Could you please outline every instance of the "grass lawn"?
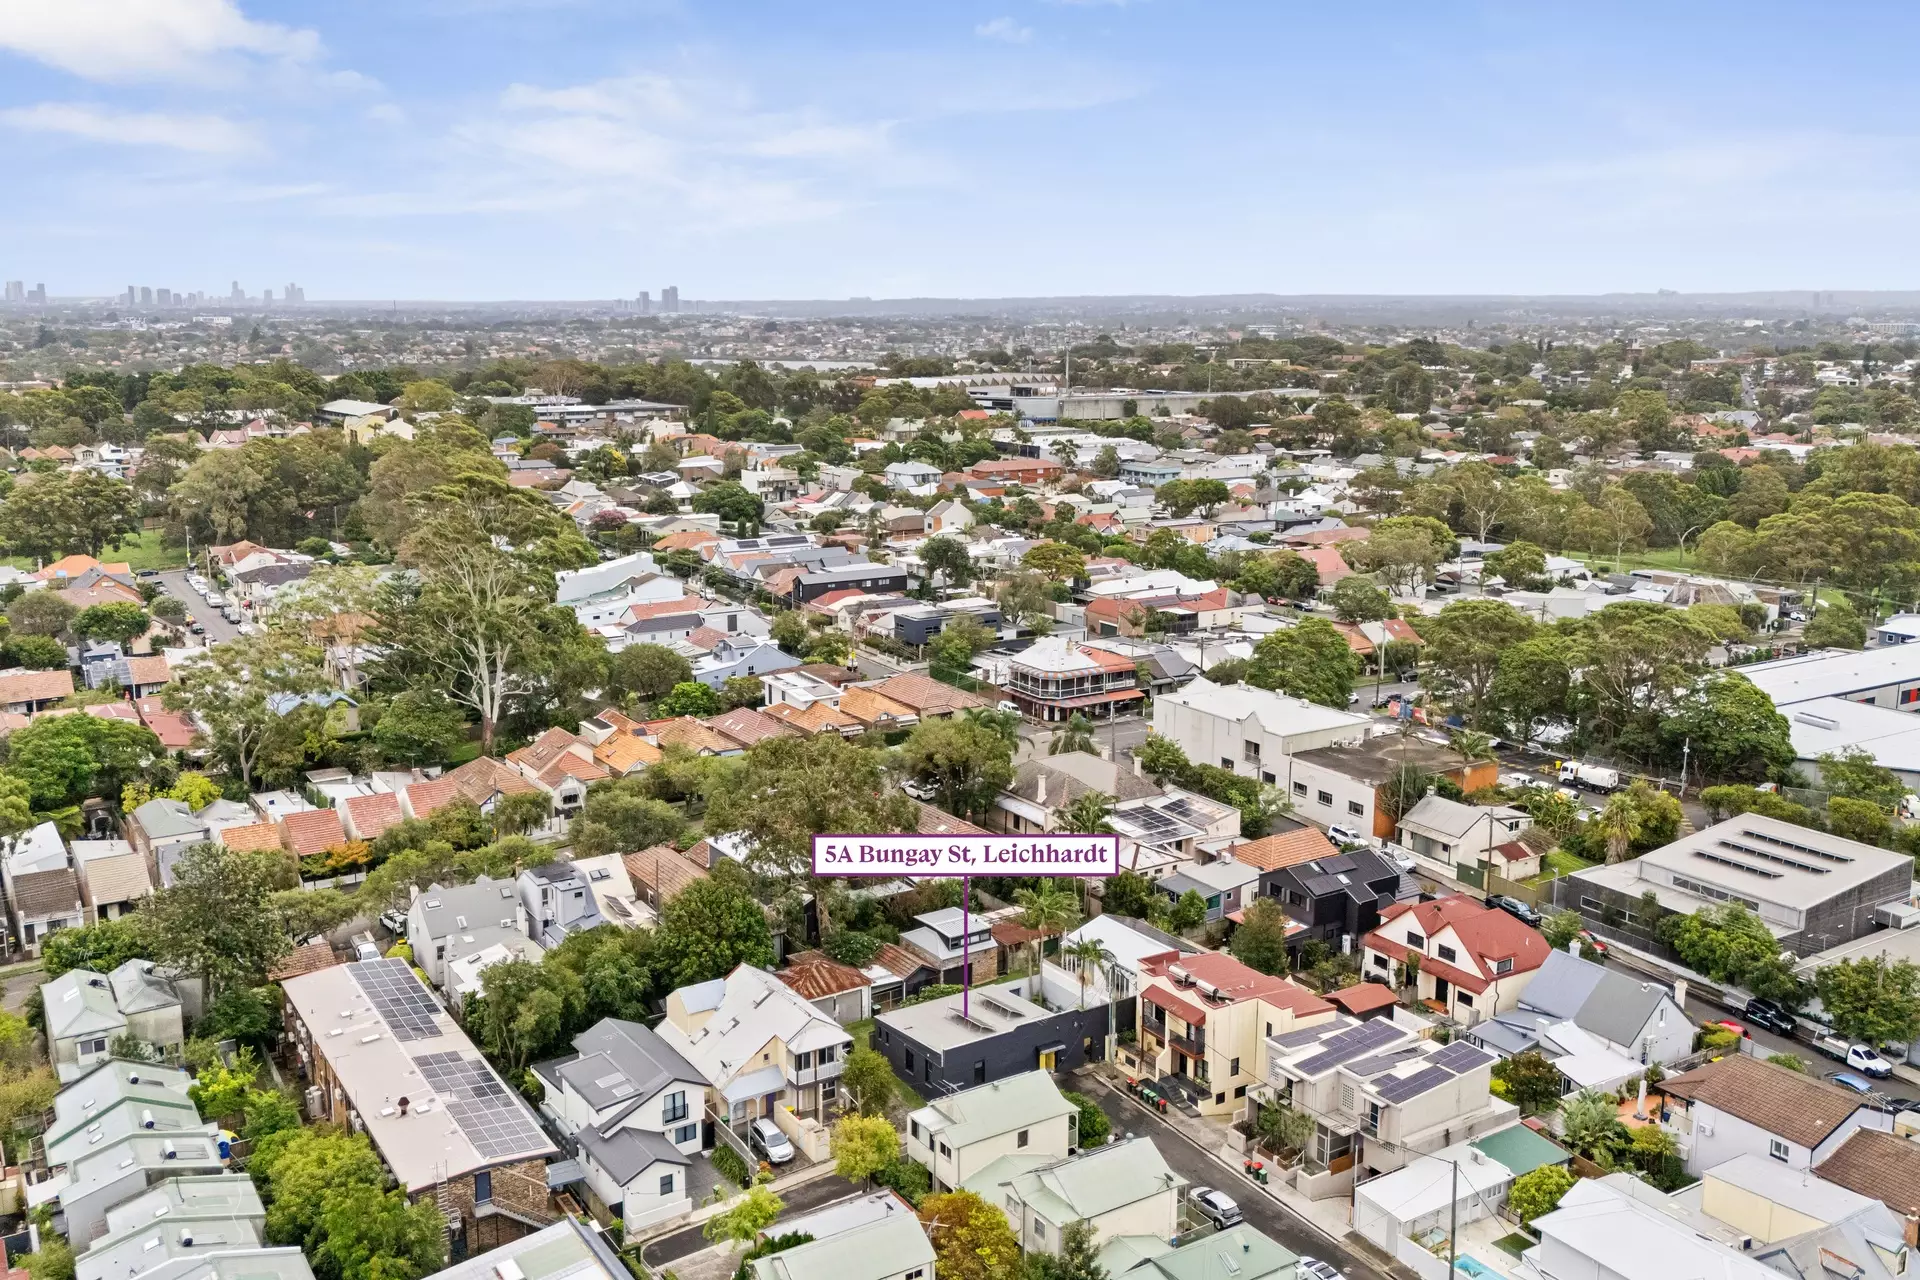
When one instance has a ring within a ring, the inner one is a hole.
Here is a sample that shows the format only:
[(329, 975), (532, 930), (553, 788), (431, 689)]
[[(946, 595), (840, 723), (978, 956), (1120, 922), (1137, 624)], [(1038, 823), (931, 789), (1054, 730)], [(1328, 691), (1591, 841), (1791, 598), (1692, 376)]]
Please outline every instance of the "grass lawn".
[[(104, 562), (125, 561), (133, 572), (148, 569), (173, 569), (185, 567), (187, 563), (186, 547), (165, 545), (160, 531), (155, 530), (142, 533), (100, 556)], [(3, 558), (0, 563), (30, 571), (36, 567), (33, 558), (16, 556)]]
[[(895, 1078), (899, 1099), (909, 1111), (918, 1109), (926, 1105), (924, 1097), (905, 1081), (900, 1079), (896, 1071)], [(854, 1048), (868, 1048), (870, 1035), (875, 1021), (870, 1018), (849, 1024), (846, 1028), (852, 1037)]]
[(1555, 878), (1571, 874), (1595, 865), (1564, 850), (1555, 849), (1542, 858), (1543, 872), (1526, 882), (1532, 884), (1543, 884)]
[[(1638, 568), (1683, 569), (1695, 566), (1690, 552), (1685, 556), (1675, 547), (1624, 553), (1619, 559), (1619, 571), (1626, 572)], [(1594, 573), (1615, 571), (1615, 558), (1610, 555), (1585, 555), (1572, 551), (1563, 553), (1571, 559), (1583, 560)]]

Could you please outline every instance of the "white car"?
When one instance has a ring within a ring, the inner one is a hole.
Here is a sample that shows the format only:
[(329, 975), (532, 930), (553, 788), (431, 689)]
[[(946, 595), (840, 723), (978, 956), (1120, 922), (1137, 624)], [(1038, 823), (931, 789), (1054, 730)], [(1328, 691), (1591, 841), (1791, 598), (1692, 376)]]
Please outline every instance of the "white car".
[(228, 603), (225, 598), (221, 593), (215, 592), (210, 592), (205, 597), (207, 605), (217, 609), (222, 608)]
[(1223, 1230), (1242, 1221), (1242, 1213), (1236, 1202), (1222, 1192), (1203, 1186), (1194, 1188), (1189, 1192), (1188, 1201), (1195, 1210), (1210, 1221), (1218, 1228)]
[(1011, 700), (1002, 700), (997, 703), (997, 711), (1004, 712), (1020, 713), (1021, 709), (1018, 703)]
[(763, 1153), (770, 1164), (781, 1164), (791, 1162), (795, 1157), (795, 1151), (788, 1138), (771, 1119), (761, 1118), (753, 1121), (750, 1130), (750, 1147)]
[(1329, 1263), (1304, 1255), (1299, 1257), (1297, 1264), (1297, 1275), (1304, 1280), (1345, 1280), (1344, 1275)]
[(1359, 831), (1347, 826), (1337, 824), (1327, 827), (1327, 835), (1335, 844), (1343, 846), (1366, 843), (1366, 839)]

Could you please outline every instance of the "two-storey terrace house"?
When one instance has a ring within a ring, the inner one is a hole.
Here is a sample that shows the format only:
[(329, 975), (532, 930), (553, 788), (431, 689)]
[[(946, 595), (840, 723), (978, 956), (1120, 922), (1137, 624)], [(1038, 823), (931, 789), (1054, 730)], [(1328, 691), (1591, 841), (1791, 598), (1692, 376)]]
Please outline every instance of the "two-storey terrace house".
[(1362, 973), (1365, 978), (1400, 987), (1413, 986), (1418, 999), (1432, 1010), (1467, 1026), (1515, 1007), (1532, 975), (1544, 964), (1551, 949), (1539, 933), (1508, 914), (1459, 893), (1425, 903), (1396, 903), (1382, 912), (1380, 925), (1362, 939)]
[(774, 1114), (779, 1107), (789, 1107), (797, 1116), (818, 1118), (837, 1106), (839, 1079), (852, 1044), (852, 1034), (775, 976), (743, 964), (726, 977), (678, 989), (667, 997), (665, 1019), (657, 1028), (661, 1038), (697, 1069), (708, 1084), (708, 1103), (715, 1116), (737, 1125)]
[(928, 1169), (936, 1192), (958, 1188), (1004, 1156), (1025, 1154), (1061, 1161), (1078, 1148), (1078, 1108), (1062, 1094), (1048, 1072), (1037, 1070), (943, 1096), (910, 1114), (903, 1153)]
[(1142, 963), (1138, 1004), (1138, 1064), (1141, 1072), (1188, 1082), (1198, 1109), (1205, 1115), (1227, 1115), (1241, 1108), (1249, 1089), (1266, 1078), (1264, 1058), (1269, 1037), (1334, 1019), (1335, 1007), (1295, 982), (1261, 973), (1226, 954), (1207, 952), (1194, 955), (1173, 954)]

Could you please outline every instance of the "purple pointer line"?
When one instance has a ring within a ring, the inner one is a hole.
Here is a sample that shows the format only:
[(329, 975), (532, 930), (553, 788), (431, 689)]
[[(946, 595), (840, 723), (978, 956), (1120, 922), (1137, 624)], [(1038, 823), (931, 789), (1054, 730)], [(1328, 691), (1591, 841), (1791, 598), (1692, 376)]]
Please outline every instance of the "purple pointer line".
[(971, 974), (970, 949), (970, 877), (963, 875), (963, 932), (962, 936), (963, 956), (963, 1017), (970, 1017), (970, 996)]

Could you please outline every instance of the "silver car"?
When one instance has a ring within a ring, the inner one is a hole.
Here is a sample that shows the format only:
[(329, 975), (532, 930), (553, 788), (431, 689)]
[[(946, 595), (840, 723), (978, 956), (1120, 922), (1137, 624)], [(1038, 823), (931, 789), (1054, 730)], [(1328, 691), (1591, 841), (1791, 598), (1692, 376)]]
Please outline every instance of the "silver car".
[(791, 1162), (795, 1157), (795, 1151), (788, 1138), (771, 1119), (762, 1118), (753, 1120), (750, 1130), (750, 1146), (761, 1152), (769, 1163), (780, 1164)]
[(1239, 1223), (1243, 1220), (1242, 1213), (1236, 1202), (1218, 1190), (1203, 1186), (1194, 1188), (1189, 1192), (1188, 1201), (1196, 1211), (1222, 1230)]
[(1297, 1275), (1303, 1280), (1345, 1280), (1344, 1275), (1329, 1263), (1306, 1256), (1300, 1256), (1297, 1265)]

